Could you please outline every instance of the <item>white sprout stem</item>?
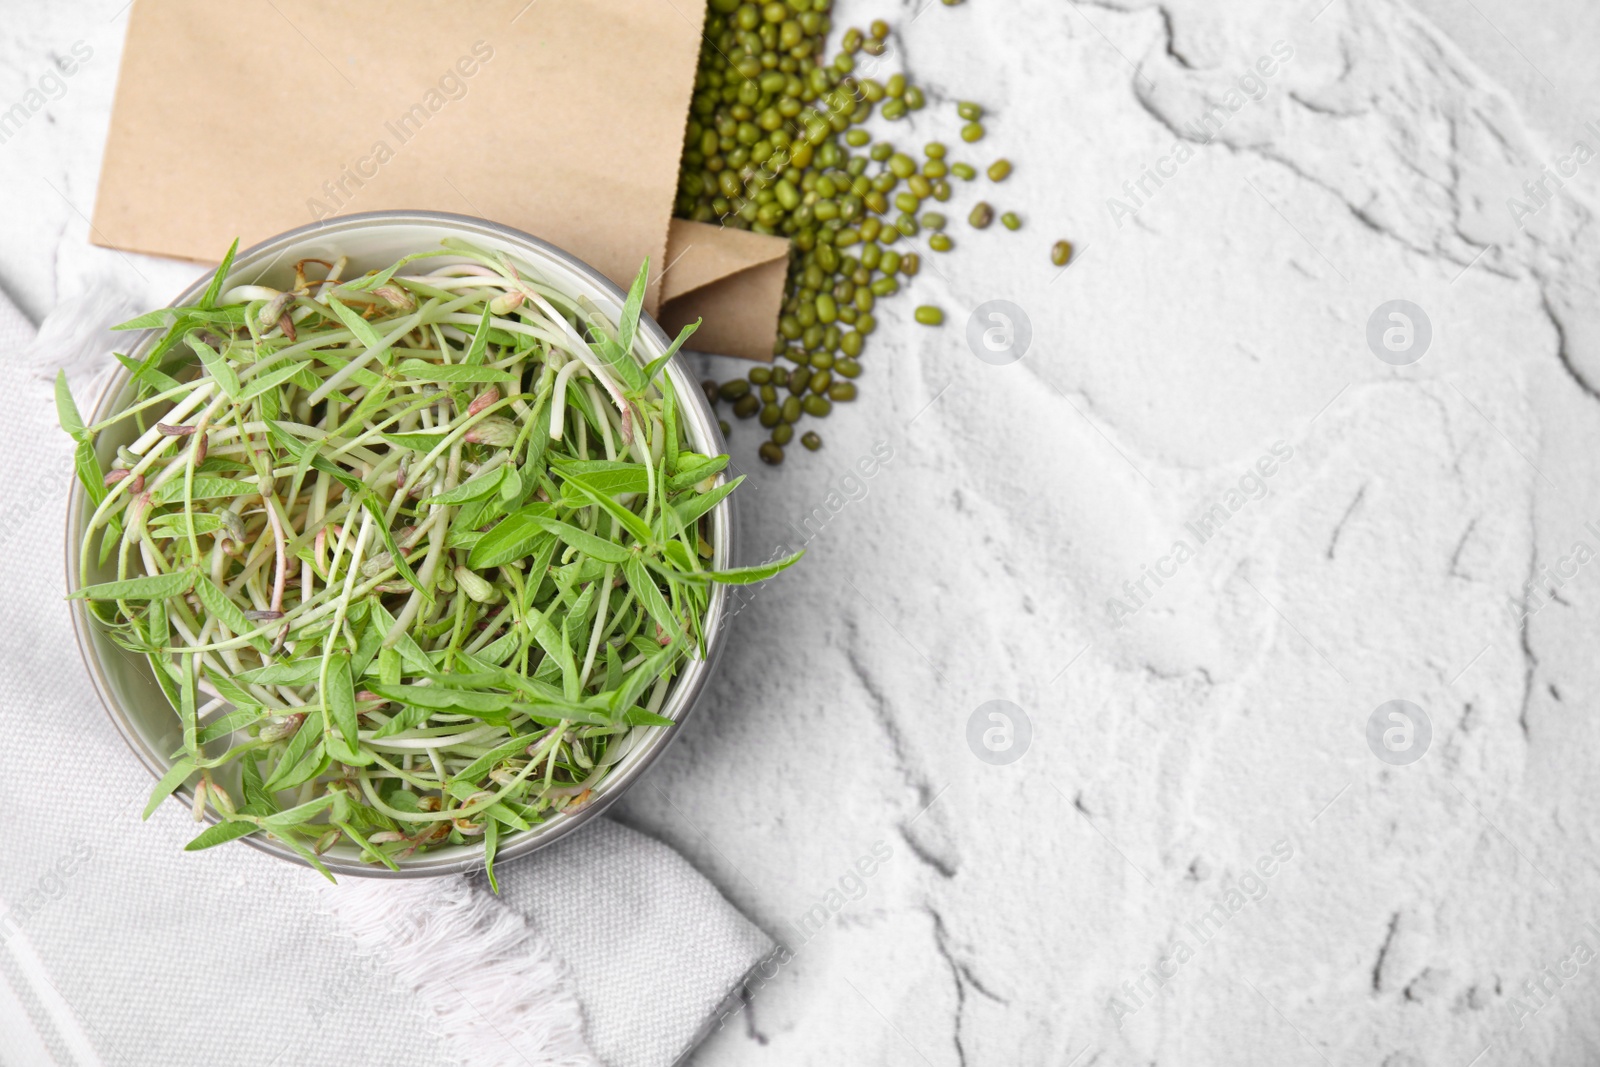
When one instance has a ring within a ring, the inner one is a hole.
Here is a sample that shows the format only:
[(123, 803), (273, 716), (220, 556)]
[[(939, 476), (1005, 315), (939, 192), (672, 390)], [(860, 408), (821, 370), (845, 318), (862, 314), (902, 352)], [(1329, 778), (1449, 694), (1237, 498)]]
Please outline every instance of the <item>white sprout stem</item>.
[(281, 291), (264, 286), (251, 284), (242, 284), (226, 290), (221, 296), (219, 302), (225, 305), (261, 300), (271, 301), (283, 295)]
[(552, 414), (549, 435), (551, 440), (558, 441), (563, 437), (565, 428), (565, 398), (569, 380), (575, 372), (585, 366), (580, 360), (574, 359), (566, 363), (556, 375), (552, 404)]
[(583, 361), (612, 398), (622, 414), (622, 432), (624, 443), (631, 439), (632, 410), (629, 403), (619, 384), (612, 378), (607, 367), (593, 359), (588, 345), (567, 320), (550, 303), (547, 299), (531, 286), (519, 279), (518, 286), (544, 313), (547, 318), (560, 326), (571, 342), (570, 354)]
[(580, 675), (580, 681), (586, 685), (591, 674), (606, 627), (606, 620), (610, 602), (614, 571), (614, 565), (606, 563), (602, 578), (602, 589), (600, 605), (597, 610), (595, 622)]
[(281, 612), (287, 573), (288, 553), (283, 525), (279, 515), (279, 506), (275, 494), (269, 492), (265, 499), (267, 515), (272, 529), (276, 559), (274, 580), (270, 610), (274, 612)]

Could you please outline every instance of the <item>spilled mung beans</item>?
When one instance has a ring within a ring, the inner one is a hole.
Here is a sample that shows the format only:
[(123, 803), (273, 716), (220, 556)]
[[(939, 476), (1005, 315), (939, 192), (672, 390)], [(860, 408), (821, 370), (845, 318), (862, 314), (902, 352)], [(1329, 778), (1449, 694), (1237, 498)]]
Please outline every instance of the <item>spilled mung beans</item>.
[[(782, 367), (751, 369), (744, 388), (710, 385), (708, 399), (731, 407), (736, 419), (756, 419), (769, 436), (758, 452), (767, 463), (779, 463), (800, 419), (826, 417), (834, 404), (854, 401), (856, 385), (837, 380), (808, 395), (807, 370), (831, 371), (837, 378), (854, 379), (862, 373), (867, 341), (878, 326), (876, 301), (895, 297), (920, 271), (920, 246), (944, 253), (954, 248), (945, 213), (930, 207), (955, 195), (948, 178), (970, 183), (980, 167), (952, 156), (944, 141), (928, 141), (918, 159), (863, 127), (875, 114), (893, 124), (925, 108), (925, 93), (901, 71), (880, 78), (873, 69), (889, 50), (890, 25), (882, 19), (843, 32), (839, 54), (826, 58), (832, 0), (711, 0), (681, 163), (675, 212), (681, 217), (791, 238), (792, 255), (774, 355), (795, 365), (794, 404), (749, 393), (750, 387), (771, 383), (779, 391), (790, 381)], [(982, 106), (965, 100), (955, 107), (961, 141), (970, 145), (985, 137)], [(1012, 166), (1003, 158), (981, 167), (994, 181), (1004, 180)], [(807, 429), (801, 444), (821, 446), (821, 438)]]

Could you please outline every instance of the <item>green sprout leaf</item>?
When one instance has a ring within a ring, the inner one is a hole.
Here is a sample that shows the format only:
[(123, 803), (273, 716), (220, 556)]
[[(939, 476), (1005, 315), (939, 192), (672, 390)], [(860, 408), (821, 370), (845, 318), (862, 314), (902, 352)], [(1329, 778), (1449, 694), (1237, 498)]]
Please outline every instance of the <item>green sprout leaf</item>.
[[(236, 238), (223, 258), (199, 301), (199, 310), (209, 310), (215, 308), (233, 264), (238, 248), (239, 242)], [(120, 328), (130, 328), (126, 326)]]
[(195, 584), (196, 574), (192, 569), (166, 574), (111, 581), (83, 587), (71, 594), (70, 599), (139, 601), (162, 600), (188, 592)]

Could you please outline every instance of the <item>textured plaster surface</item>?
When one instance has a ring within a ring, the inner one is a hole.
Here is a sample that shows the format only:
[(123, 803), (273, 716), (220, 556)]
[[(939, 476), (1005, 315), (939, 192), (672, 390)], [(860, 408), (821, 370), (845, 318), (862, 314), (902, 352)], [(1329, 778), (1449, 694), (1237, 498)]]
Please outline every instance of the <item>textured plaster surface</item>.
[[(828, 421), (826, 448), (773, 469), (754, 464), (752, 430), (735, 430), (734, 454), (746, 463), (745, 554), (805, 542), (807, 560), (744, 607), (716, 691), (652, 778), (621, 805), (622, 818), (677, 847), (793, 953), (694, 1058), (701, 1067), (778, 1064), (1585, 1064), (1600, 1061), (1600, 949), (1595, 636), (1600, 620), (1600, 306), (1596, 299), (1596, 161), (1535, 196), (1523, 187), (1600, 140), (1599, 10), (1576, 0), (1309, 1), (894, 4), (839, 0), (843, 19), (894, 18), (898, 55), (929, 90), (930, 108), (886, 133), (906, 143), (955, 138), (954, 99), (988, 104), (990, 138), (960, 157), (1014, 159), (1017, 172), (985, 197), (1028, 218), (1023, 232), (954, 230), (959, 253), (931, 260), (912, 299), (884, 302), (857, 405)], [(58, 8), (9, 4), (0, 53), (0, 108), (18, 98), (80, 40), (94, 50), (58, 99), (0, 147), (0, 284), (34, 318), (94, 291), (165, 303), (196, 267), (96, 249), (86, 240), (125, 16), (107, 3)], [(962, 330), (973, 307), (995, 298), (1023, 308), (1034, 336), (1025, 358), (1003, 367), (975, 359)], [(1426, 756), (1404, 767), (1379, 761), (1365, 739), (1372, 710), (1399, 697), (1423, 707), (1433, 732)], [(991, 699), (1014, 702), (1032, 724), (1028, 751), (1008, 766), (981, 762), (967, 742), (968, 717)], [(1420, 362), (1394, 367), (1368, 348), (1368, 318), (1395, 298), (1421, 307), (1433, 338)], [(950, 323), (936, 332), (909, 321), (913, 304), (941, 303)], [(1058, 235), (1080, 249), (1064, 274), (1047, 260)]]

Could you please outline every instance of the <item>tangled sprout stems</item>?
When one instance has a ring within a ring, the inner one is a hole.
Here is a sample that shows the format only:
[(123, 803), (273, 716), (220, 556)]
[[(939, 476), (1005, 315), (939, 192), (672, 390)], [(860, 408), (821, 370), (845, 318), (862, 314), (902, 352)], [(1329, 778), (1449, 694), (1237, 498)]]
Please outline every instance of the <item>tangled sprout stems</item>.
[[(124, 325), (164, 331), (142, 362), (120, 356), (138, 384), (132, 401), (107, 420), (85, 426), (62, 379), (57, 392), (62, 424), (78, 441), (77, 472), (93, 507), (81, 549), (82, 596), (116, 643), (146, 657), (177, 715), (183, 739), (150, 807), (193, 779), (195, 812), (219, 818), (188, 846), (199, 849), (255, 833), (275, 837), (326, 873), (319, 856), (343, 841), (365, 861), (390, 865), (429, 848), (484, 838), (490, 869), (502, 838), (582, 805), (617, 763), (669, 720), (659, 714), (684, 662), (703, 653), (712, 585), (760, 581), (795, 561), (716, 572), (702, 523), (738, 483), (721, 475), (728, 458), (693, 452), (665, 364), (693, 327), (647, 367), (635, 356), (646, 271), (641, 270), (616, 323), (517, 268), (508, 258), (450, 243), (350, 281), (345, 262), (302, 261), (288, 291), (253, 284), (224, 289), (232, 252), (197, 305), (154, 312)], [(111, 429), (132, 438), (103, 471), (95, 438)]]

